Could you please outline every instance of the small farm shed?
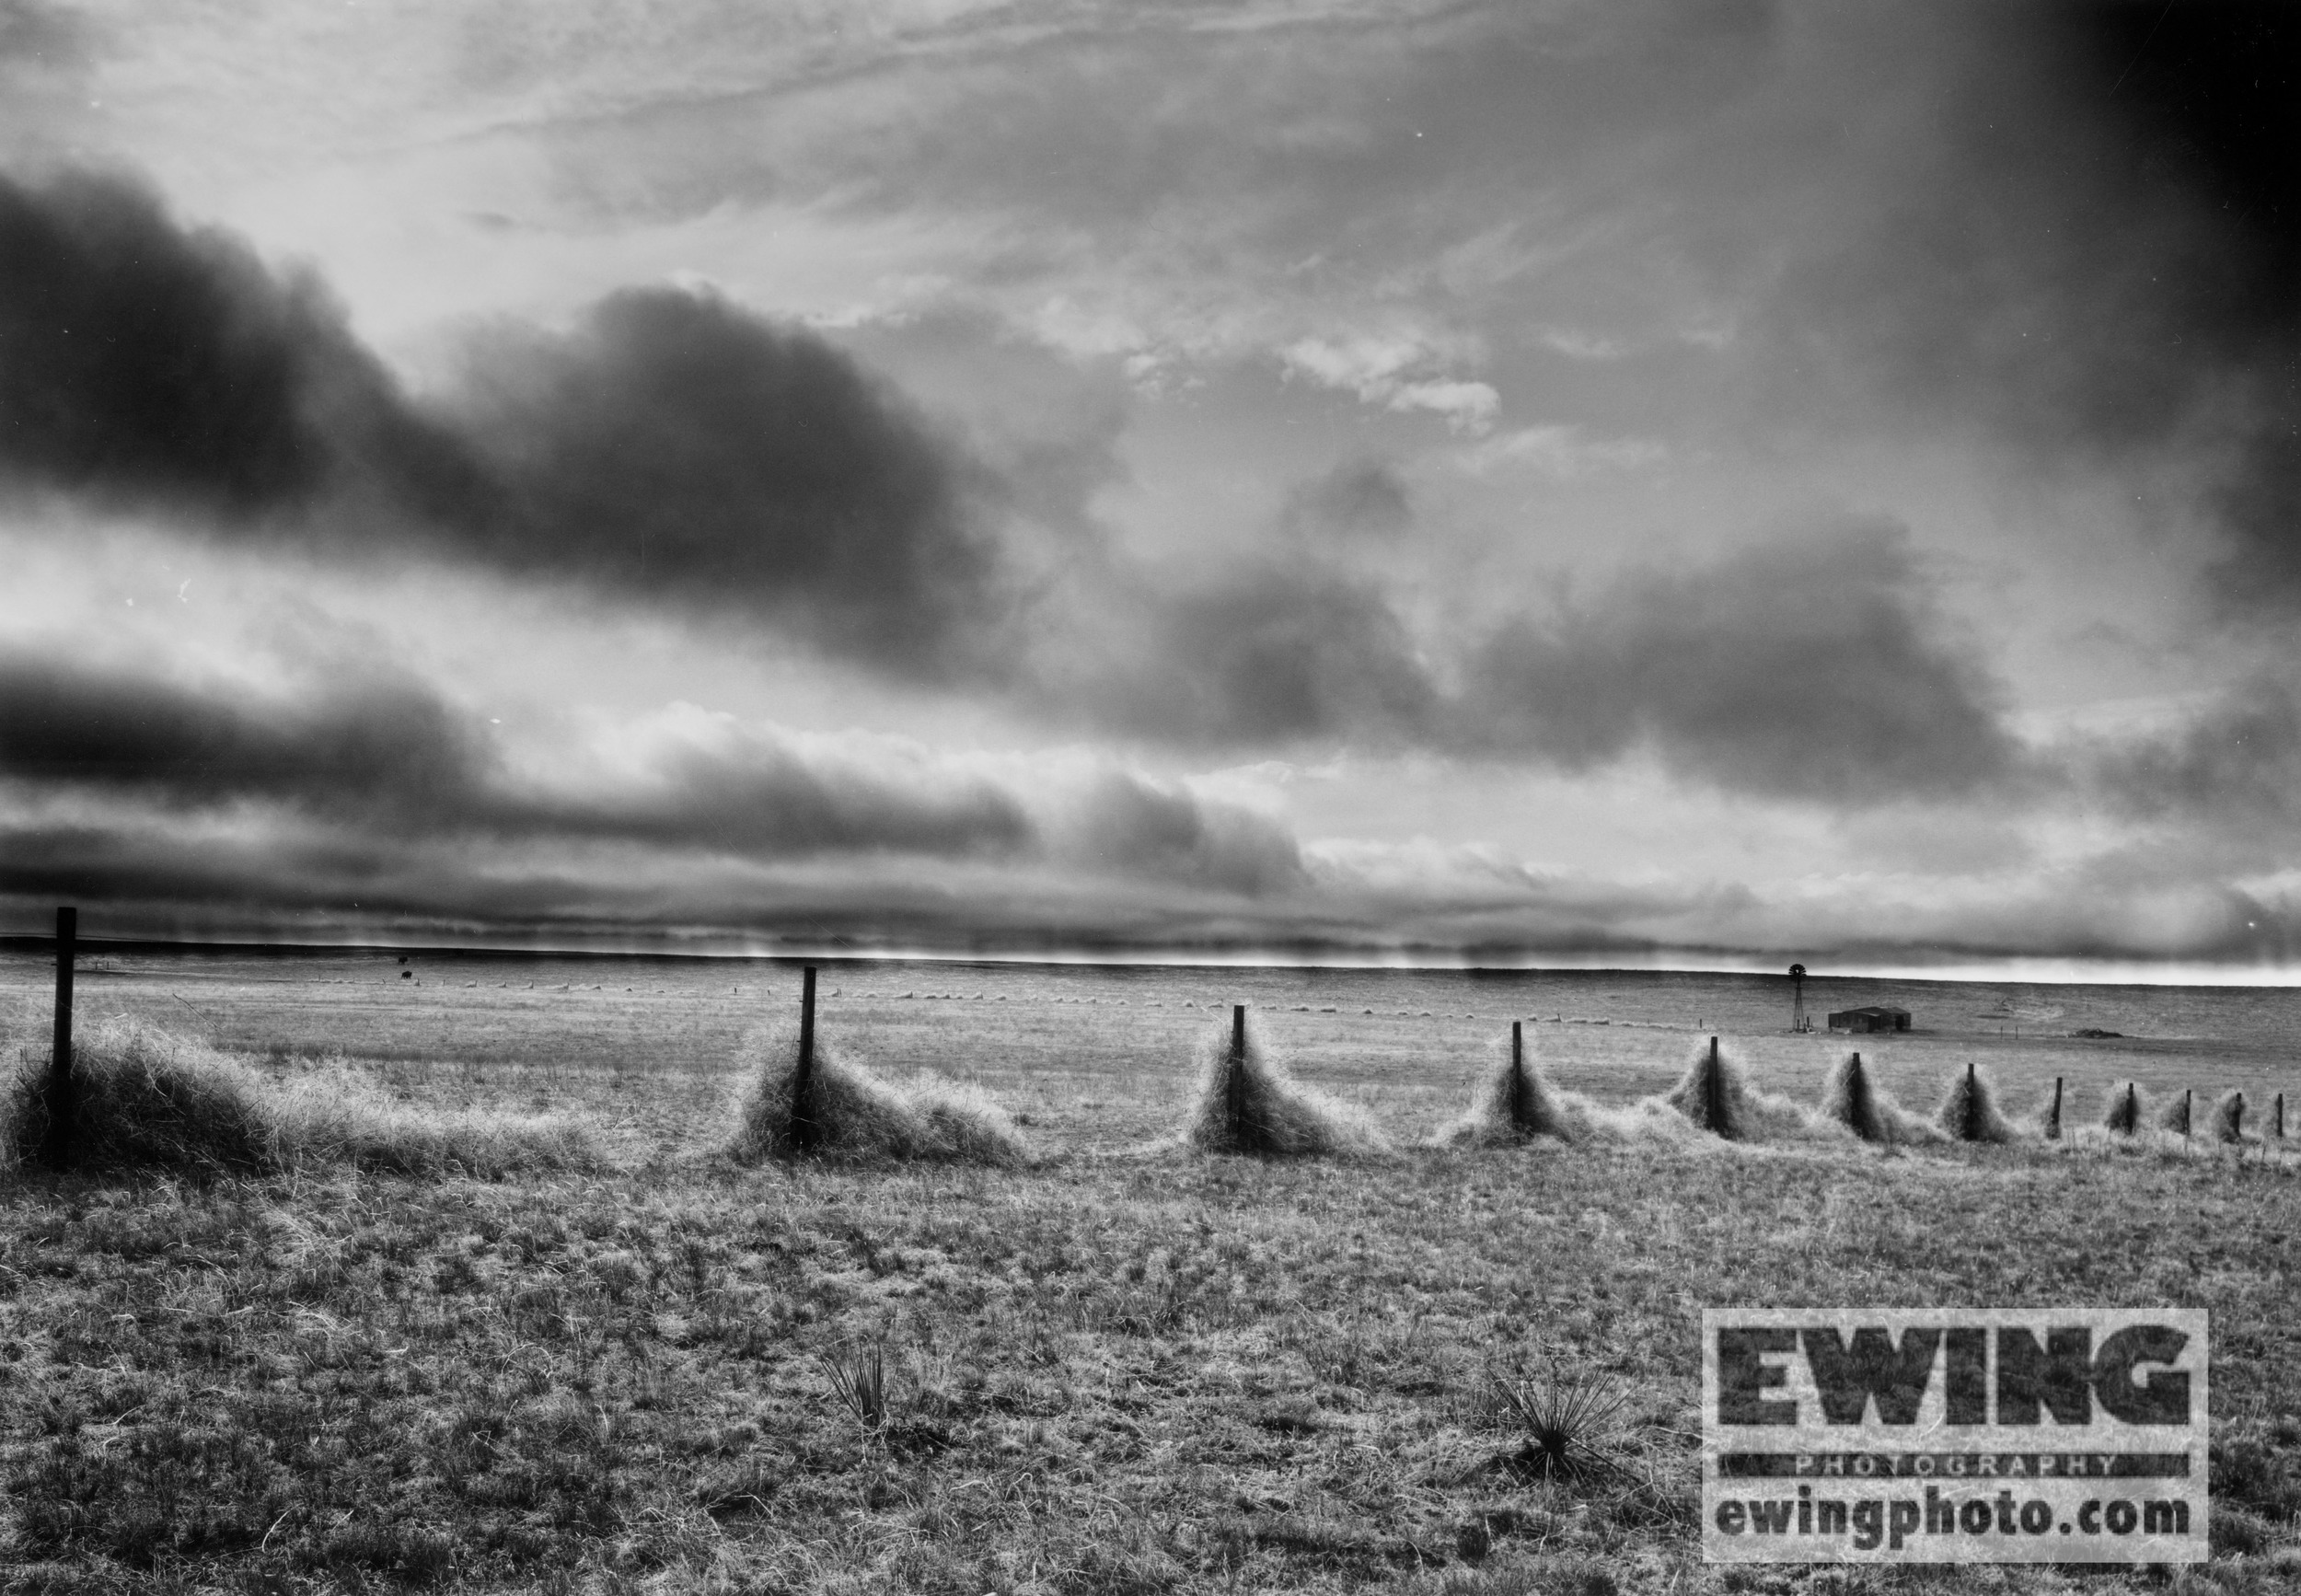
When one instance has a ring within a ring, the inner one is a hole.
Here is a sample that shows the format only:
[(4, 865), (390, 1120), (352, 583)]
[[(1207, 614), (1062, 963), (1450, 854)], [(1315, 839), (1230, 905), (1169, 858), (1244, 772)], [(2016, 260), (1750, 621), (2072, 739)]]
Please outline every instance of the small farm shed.
[(1833, 1032), (1866, 1033), (1908, 1031), (1911, 1027), (1911, 1015), (1907, 1010), (1891, 1006), (1867, 1006), (1845, 1011), (1833, 1012), (1828, 1015), (1828, 1028)]

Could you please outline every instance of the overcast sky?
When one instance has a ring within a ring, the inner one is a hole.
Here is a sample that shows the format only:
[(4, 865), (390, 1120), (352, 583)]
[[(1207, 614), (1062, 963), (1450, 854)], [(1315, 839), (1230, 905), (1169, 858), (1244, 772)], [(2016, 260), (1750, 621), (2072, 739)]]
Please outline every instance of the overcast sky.
[(76, 901), (87, 930), (293, 938), (660, 935), (809, 946), (1467, 950), (1474, 958), (1906, 963), (2099, 957), (2283, 966), (2301, 950), (2301, 19), (2284, 4), (1866, 4), (1706, 0), (682, 4), (0, 0), (0, 894), (13, 931)]

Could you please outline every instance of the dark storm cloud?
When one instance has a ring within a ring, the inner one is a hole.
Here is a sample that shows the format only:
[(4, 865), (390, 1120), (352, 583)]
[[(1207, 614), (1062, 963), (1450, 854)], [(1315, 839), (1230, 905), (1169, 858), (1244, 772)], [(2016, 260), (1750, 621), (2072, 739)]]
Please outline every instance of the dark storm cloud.
[[(1918, 405), (2024, 452), (2048, 471), (2082, 473), (2178, 459), (2207, 479), (2201, 505), (2226, 544), (2216, 588), (2239, 609), (2301, 604), (2301, 14), (2279, 0), (2078, 0), (2067, 5), (1918, 8), (1887, 24), (1861, 11), (1821, 18), (1825, 32), (1844, 31), (1848, 60), (1875, 60), (1886, 47), (1912, 62), (1908, 85), (1881, 85), (1875, 115), (1847, 130), (1868, 145), (1849, 180), (1819, 191), (1752, 331), (1771, 364), (1777, 407), (1800, 429), (1853, 388)], [(1743, 266), (1762, 245), (1763, 202), (1713, 223), (1718, 237), (1739, 233)]]
[(457, 717), (424, 688), (402, 680), (377, 679), (331, 687), (294, 700), (181, 687), (133, 673), (87, 670), (20, 654), (0, 656), (0, 779), (28, 788), (122, 795), (178, 809), (259, 798), (323, 812), (368, 814), (434, 821), (469, 811), (480, 800), (487, 762), (480, 742)]
[(1634, 568), (1597, 592), (1515, 616), (1428, 659), (1379, 586), (1309, 552), (1291, 564), (1239, 564), (1188, 590), (1148, 592), (1109, 607), (1131, 625), (1086, 676), (1050, 673), (1050, 710), (1091, 714), (1098, 725), (1209, 748), (1338, 743), (1491, 758), (1524, 758), (1579, 772), (1650, 750), (1675, 772), (1730, 791), (1855, 808), (2002, 792), (2015, 778), (2049, 777), (2003, 723), (2001, 686), (1937, 610), (1930, 584), (1898, 526), (1858, 523), (1763, 543), (1713, 562)]
[(672, 739), (654, 750), (638, 779), (506, 792), (471, 818), (469, 827), (515, 842), (558, 837), (755, 861), (879, 855), (1025, 868), (1248, 896), (1263, 896), (1301, 885), (1299, 844), (1282, 825), (1248, 811), (1119, 769), (985, 772), (917, 751), (892, 759), (885, 752), (800, 743), (769, 731), (748, 729), (699, 739)]
[(1298, 841), (1283, 824), (1233, 805), (1210, 803), (1184, 791), (1157, 786), (1123, 771), (1106, 770), (1092, 781), (1063, 824), (1060, 847), (1069, 859), (1124, 874), (1257, 896), (1295, 889), (1306, 884), (1305, 868)]
[(977, 525), (976, 469), (901, 399), (812, 331), (772, 325), (711, 295), (661, 289), (613, 294), (563, 335), (502, 327), (477, 347), (463, 390), (418, 404), (353, 337), (340, 310), (308, 277), (275, 275), (227, 235), (177, 226), (145, 191), (116, 179), (68, 174), (38, 187), (0, 176), (0, 475), (24, 486), (189, 513), (223, 538), (353, 555), (409, 550), (768, 625), (838, 656), (914, 676), (990, 668), (1002, 603), (996, 549)]
[(446, 882), (426, 882), (429, 891), (410, 892), (401, 875), (406, 850), (375, 839), (292, 839), (274, 835), (229, 841), (203, 836), (191, 843), (156, 822), (128, 821), (110, 824), (0, 824), (0, 892), (42, 900), (63, 897), (84, 902), (159, 904), (185, 911), (195, 919), (222, 911), (252, 911), (262, 916), (338, 912), (352, 908), (452, 917), (471, 908), (475, 879), (459, 893)]
[(1428, 734), (1438, 710), (1438, 695), (1405, 627), (1378, 589), (1312, 561), (1289, 566), (1243, 562), (1220, 571), (1214, 581), (1183, 590), (1135, 587), (1114, 606), (1138, 627), (1135, 655), (1120, 650), (1098, 664), (1098, 674), (1081, 682), (1060, 677), (1043, 688), (1066, 711), (1083, 709), (1106, 725), (1183, 743), (1231, 746), (1336, 738), (1412, 741)]
[(482, 495), (454, 511), (481, 557), (523, 573), (584, 576), (613, 590), (705, 610), (734, 606), (799, 633), (826, 652), (918, 672), (989, 664), (983, 635), (997, 623), (996, 555), (968, 503), (967, 466), (899, 399), (813, 332), (771, 325), (712, 295), (635, 289), (608, 296), (568, 336), (503, 330), (478, 351), (471, 389), (453, 404), (459, 429), (489, 468)]
[(1636, 569), (1590, 599), (1565, 604), (1553, 619), (1508, 624), (1474, 655), (1461, 711), (1461, 736), (1469, 746), (1541, 757), (1570, 769), (1589, 769), (1649, 746), (1674, 769), (1740, 792), (1844, 804), (1967, 794), (2012, 774), (2018, 747), (1999, 721), (1992, 679), (1939, 631), (1902, 533), (1879, 525), (1756, 547), (1703, 569)]
[[(478, 722), (410, 679), (381, 674), (322, 683), (294, 696), (163, 683), (128, 671), (86, 671), (19, 655), (0, 657), (0, 794), (33, 804), (62, 797), (82, 813), (146, 817), (117, 827), (64, 826), (37, 857), (100, 856), (102, 837), (141, 835), (163, 822), (199, 816), (254, 826), (355, 860), (380, 850), (436, 861), (446, 851), (485, 859), (556, 847), (637, 850), (663, 859), (769, 862), (880, 857), (1007, 865), (1258, 896), (1301, 885), (1302, 861), (1291, 833), (1263, 815), (1112, 768), (985, 769), (888, 739), (804, 738), (695, 711), (677, 711), (642, 727), (636, 758), (559, 758), (553, 775), (520, 774)], [(356, 885), (364, 875), (347, 863), (331, 871)]]
[(2128, 818), (2171, 822), (2240, 838), (2251, 849), (2282, 858), (2290, 855), (2295, 824), (2301, 823), (2301, 698), (2291, 682), (2265, 673), (2231, 689), (2178, 727), (2150, 735), (2096, 740), (2076, 755), (2095, 792)]
[(2099, 100), (2121, 137), (2113, 148), (2145, 184), (2176, 187), (2188, 200), (2217, 258), (2180, 299), (2180, 350), (2193, 370), (2243, 379), (2245, 409), (2234, 424), (2233, 456), (2216, 498), (2237, 549), (2221, 572), (2226, 594), (2241, 607), (2301, 605), (2301, 13), (2280, 0), (2196, 0), (2167, 6), (2127, 1), (2070, 8), (2064, 22), (2080, 47), (2076, 63), (2089, 90), (2109, 80)]
[(2083, 104), (2096, 106), (2123, 137), (2113, 155), (2132, 164), (2134, 176), (2177, 188), (2219, 213), (2225, 231), (2217, 241), (2236, 253), (2218, 298), (2196, 306), (2200, 321), (2220, 320), (2231, 337), (2288, 318), (2301, 304), (2301, 16), (2282, 0), (2083, 0), (2061, 6), (2049, 44), (2068, 46), (2062, 61)]
[(312, 926), (332, 935), (382, 921), (457, 935), (582, 931), (642, 936), (670, 929), (868, 945), (920, 942), (932, 945), (1073, 948), (1103, 943), (1252, 943), (1268, 930), (1261, 910), (1231, 896), (1153, 881), (910, 860), (899, 872), (828, 873), (688, 855), (667, 856), (562, 843), (551, 849), (471, 850), (375, 838), (269, 837), (243, 841), (183, 838), (164, 827), (13, 825), (0, 820), (0, 905), (20, 913), (61, 900), (103, 905), (106, 933), (273, 930), (295, 935)]
[(311, 499), (339, 467), (344, 429), (365, 430), (379, 405), (388, 418), (389, 389), (372, 362), (352, 341), (338, 312), (307, 279), (276, 279), (237, 241), (213, 230), (179, 230), (145, 190), (116, 179), (68, 173), (37, 188), (0, 175), (0, 472), (22, 483), (90, 493), (105, 500), (182, 504), (239, 522)]
[(186, 688), (128, 672), (90, 672), (16, 655), (0, 658), (0, 778), (21, 790), (121, 797), (175, 811), (264, 802), (324, 818), (384, 825), (397, 833), (504, 838), (566, 836), (771, 857), (871, 850), (944, 854), (1023, 852), (1036, 843), (1032, 824), (1016, 799), (991, 782), (927, 770), (873, 768), (757, 734), (668, 745), (634, 778), (553, 787), (514, 780), (481, 727), (417, 682), (379, 675), (280, 698), (225, 688)]
[(707, 741), (674, 740), (656, 750), (636, 782), (593, 784), (580, 792), (540, 792), (500, 802), (488, 820), (504, 832), (573, 835), (757, 857), (871, 851), (908, 852), (948, 857), (1023, 855), (1037, 847), (1036, 827), (1017, 797), (990, 780), (934, 769), (922, 758), (905, 767), (874, 766), (820, 750), (810, 752), (776, 734), (746, 730), (722, 734)]

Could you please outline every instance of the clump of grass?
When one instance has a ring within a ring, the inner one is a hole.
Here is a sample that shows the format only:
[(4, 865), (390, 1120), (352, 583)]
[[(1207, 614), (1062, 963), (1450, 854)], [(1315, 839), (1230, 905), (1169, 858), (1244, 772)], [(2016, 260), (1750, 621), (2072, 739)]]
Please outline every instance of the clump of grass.
[(2209, 1111), (2207, 1124), (2210, 1139), (2221, 1144), (2240, 1144), (2246, 1139), (2243, 1124), (2249, 1102), (2241, 1090), (2232, 1090), (2221, 1095)]
[(1936, 1128), (1902, 1106), (1873, 1081), (1858, 1052), (1850, 1052), (1833, 1068), (1823, 1084), (1819, 1112), (1824, 1118), (1844, 1126), (1865, 1142), (1891, 1145), (1939, 1141), (1942, 1135)]
[(1520, 1023), (1513, 1022), (1510, 1039), (1497, 1065), (1481, 1084), (1470, 1108), (1463, 1118), (1442, 1128), (1433, 1139), (1440, 1145), (1486, 1147), (1518, 1145), (1538, 1137), (1572, 1142), (1589, 1139), (1594, 1130), (1585, 1104), (1551, 1084), (1536, 1062), (1526, 1057)]
[(1763, 1091), (1750, 1078), (1746, 1066), (1733, 1050), (1713, 1036), (1696, 1051), (1680, 1082), (1658, 1101), (1697, 1128), (1727, 1140), (1761, 1140), (1775, 1136), (1801, 1137), (1838, 1128), (1790, 1100)]
[(2146, 1107), (2145, 1098), (2137, 1083), (2130, 1081), (2111, 1090), (2102, 1118), (2103, 1128), (2111, 1134), (2128, 1137), (2138, 1135), (2144, 1125)]
[[(524, 1168), (561, 1169), (595, 1166), (600, 1160), (589, 1135), (577, 1124), (558, 1117), (429, 1111), (395, 1103), (340, 1059), (323, 1062), (287, 1081), (275, 1080), (240, 1059), (139, 1019), (126, 1017), (98, 1022), (83, 1032), (74, 1049), (75, 1161), (93, 1166), (151, 1164), (202, 1171), (255, 1174), (284, 1173), (336, 1164), (412, 1174), (463, 1173), (493, 1177)], [(19, 1160), (38, 1147), (48, 1129), (40, 1088), (47, 1066), (45, 1058), (10, 1082), (6, 1118), (11, 1156)]]
[(1032, 1151), (1009, 1115), (989, 1093), (975, 1084), (919, 1075), (906, 1089), (914, 1106), (925, 1122), (931, 1145), (947, 1151), (942, 1155), (954, 1162), (1013, 1168), (1032, 1162)]
[(1380, 1151), (1387, 1141), (1365, 1112), (1295, 1080), (1272, 1055), (1257, 1021), (1243, 1013), (1208, 1029), (1198, 1045), (1199, 1084), (1184, 1138), (1201, 1151), (1288, 1157), (1324, 1156)]
[(888, 1081), (815, 1035), (811, 1068), (801, 1080), (799, 1032), (787, 1024), (757, 1033), (747, 1045), (759, 1060), (747, 1076), (735, 1109), (736, 1128), (728, 1151), (742, 1163), (816, 1154), (847, 1159), (982, 1163), (999, 1167), (1020, 1167), (1032, 1162), (1030, 1148), (1003, 1109), (975, 1087), (923, 1074), (903, 1086)]
[(1990, 1078), (1982, 1075), (1971, 1062), (1963, 1073), (1954, 1077), (1936, 1115), (1936, 1124), (1943, 1135), (1951, 1140), (1999, 1144), (2017, 1141), (2021, 1133), (1997, 1104), (1995, 1089)]
[(2157, 1128), (2187, 1139), (2193, 1131), (2193, 1093), (2185, 1090), (2179, 1097), (2169, 1095), (2157, 1112), (2156, 1123)]
[(0, 1179), (13, 1176), (23, 1162), (36, 1152), (45, 1130), (46, 1117), (40, 1103), (47, 1059), (35, 1058), (29, 1049), (14, 1049), (0, 1070)]

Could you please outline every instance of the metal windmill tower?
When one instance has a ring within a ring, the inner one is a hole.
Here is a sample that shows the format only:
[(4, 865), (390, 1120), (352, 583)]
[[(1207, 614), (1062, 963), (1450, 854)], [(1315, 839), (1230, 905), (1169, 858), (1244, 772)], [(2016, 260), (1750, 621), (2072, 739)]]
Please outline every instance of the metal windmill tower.
[(1793, 1008), (1792, 1029), (1794, 1033), (1809, 1033), (1812, 1028), (1805, 1008), (1802, 989), (1807, 972), (1803, 964), (1792, 964), (1787, 972), (1793, 985)]

